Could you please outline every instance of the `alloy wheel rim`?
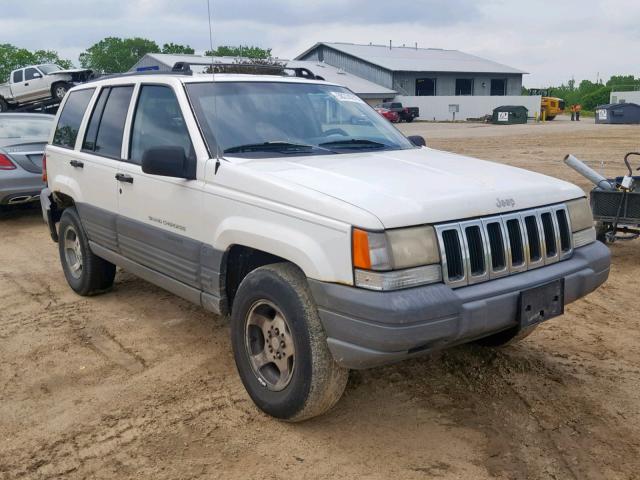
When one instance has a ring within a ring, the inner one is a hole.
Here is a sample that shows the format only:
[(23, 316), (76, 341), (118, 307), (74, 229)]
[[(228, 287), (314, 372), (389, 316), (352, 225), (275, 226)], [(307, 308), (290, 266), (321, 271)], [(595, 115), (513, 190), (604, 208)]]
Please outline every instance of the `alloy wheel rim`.
[(252, 369), (261, 385), (272, 391), (282, 391), (290, 383), (295, 367), (295, 348), (288, 322), (278, 307), (268, 300), (259, 300), (253, 304), (248, 313), (245, 322), (245, 348)]
[(72, 276), (77, 279), (81, 277), (83, 266), (83, 257), (80, 239), (74, 227), (70, 226), (65, 230), (64, 239), (64, 244), (63, 244), (66, 262)]

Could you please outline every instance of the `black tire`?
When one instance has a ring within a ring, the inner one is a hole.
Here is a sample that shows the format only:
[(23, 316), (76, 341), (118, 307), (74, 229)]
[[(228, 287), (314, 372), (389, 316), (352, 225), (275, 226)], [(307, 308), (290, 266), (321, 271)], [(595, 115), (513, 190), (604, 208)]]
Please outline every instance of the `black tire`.
[[(234, 299), (231, 320), (231, 337), (236, 365), (243, 384), (256, 406), (269, 415), (284, 420), (294, 422), (305, 420), (322, 414), (334, 406), (343, 394), (348, 378), (348, 370), (339, 366), (330, 353), (316, 307), (308, 287), (304, 274), (293, 264), (279, 263), (261, 267), (248, 274), (241, 283)], [(279, 386), (274, 372), (281, 372), (275, 362), (275, 354), (267, 351), (274, 338), (262, 334), (266, 328), (251, 324), (253, 318), (275, 317), (263, 323), (273, 330), (277, 313), (285, 319), (286, 335), (275, 329), (276, 344), (272, 347), (280, 351), (280, 336), (282, 336), (282, 346), (283, 358), (291, 372), (287, 381)], [(256, 370), (250, 358), (250, 351), (263, 355), (266, 359), (264, 365)], [(286, 342), (293, 344), (293, 356), (289, 356), (292, 348)], [(255, 348), (259, 343), (262, 336), (262, 347)], [(259, 313), (254, 317), (253, 312)]]
[(52, 85), (51, 90), (52, 97), (58, 101), (62, 101), (64, 98), (67, 92), (71, 87), (68, 83), (60, 82)]
[(412, 116), (408, 117), (405, 119), (407, 123), (412, 123), (414, 121), (414, 117), (410, 117)]
[(517, 327), (502, 331), (475, 341), (476, 344), (488, 347), (500, 347), (510, 345), (518, 342), (524, 339), (533, 333), (539, 325), (534, 325), (532, 326), (521, 329)]
[(597, 240), (605, 244), (610, 243), (607, 237), (608, 232), (612, 231), (612, 225), (608, 223), (600, 222), (596, 222), (596, 232)]
[[(115, 274), (115, 265), (95, 255), (90, 249), (87, 237), (75, 208), (66, 208), (62, 214), (59, 225), (59, 254), (65, 277), (70, 287), (78, 294), (84, 296), (90, 296), (105, 291), (113, 285)], [(70, 248), (73, 242), (76, 248)], [(79, 260), (79, 266), (74, 260)], [(79, 249), (80, 255), (75, 254)]]
[(8, 104), (5, 99), (1, 98), (0, 99), (0, 112), (7, 112), (9, 109)]
[(547, 116), (546, 119), (548, 121), (552, 121), (557, 117), (554, 115), (552, 116)]

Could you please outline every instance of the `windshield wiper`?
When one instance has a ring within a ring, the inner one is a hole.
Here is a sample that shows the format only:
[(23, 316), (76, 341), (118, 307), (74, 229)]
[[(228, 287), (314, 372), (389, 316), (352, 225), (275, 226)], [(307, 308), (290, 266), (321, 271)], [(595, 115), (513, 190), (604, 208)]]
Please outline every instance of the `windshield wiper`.
[(386, 144), (366, 139), (354, 139), (342, 140), (338, 140), (329, 142), (321, 143), (320, 146), (330, 146), (336, 148), (345, 149), (389, 148), (390, 146)]
[(248, 144), (231, 147), (224, 150), (224, 153), (260, 152), (261, 151), (308, 151), (316, 149), (324, 151), (330, 151), (329, 149), (313, 145), (299, 144), (282, 141), (271, 141), (268, 142)]

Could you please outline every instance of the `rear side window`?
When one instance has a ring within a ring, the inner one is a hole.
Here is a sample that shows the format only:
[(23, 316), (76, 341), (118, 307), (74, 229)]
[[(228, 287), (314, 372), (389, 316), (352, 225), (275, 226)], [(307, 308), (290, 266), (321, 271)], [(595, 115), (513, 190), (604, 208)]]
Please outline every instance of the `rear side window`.
[(78, 91), (70, 92), (59, 118), (54, 135), (52, 144), (72, 149), (74, 148), (79, 129), (86, 109), (93, 94), (95, 89), (84, 89)]
[(83, 150), (94, 152), (99, 155), (114, 158), (120, 158), (123, 139), (124, 128), (127, 114), (133, 90), (133, 86), (103, 88), (91, 116), (83, 144)]
[(187, 158), (194, 158), (195, 155), (187, 128), (176, 97), (171, 87), (152, 85), (144, 85), (140, 92), (133, 124), (131, 136), (130, 163), (140, 164), (144, 153), (148, 148), (167, 146), (175, 146), (183, 148)]
[(23, 70), (18, 70), (14, 72), (13, 77), (13, 83), (21, 83), (23, 80)]

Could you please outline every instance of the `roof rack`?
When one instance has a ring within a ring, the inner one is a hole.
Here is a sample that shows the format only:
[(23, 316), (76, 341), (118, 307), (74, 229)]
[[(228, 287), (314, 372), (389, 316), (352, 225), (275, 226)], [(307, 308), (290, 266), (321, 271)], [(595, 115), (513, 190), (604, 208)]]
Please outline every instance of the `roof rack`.
[[(213, 73), (244, 73), (244, 74), (292, 76), (314, 80), (324, 80), (324, 78), (315, 74), (309, 69), (302, 67), (288, 67), (276, 64), (271, 65), (248, 63), (216, 63), (204, 62), (176, 62), (173, 67), (171, 73), (177, 74), (190, 75), (194, 73), (190, 66), (203, 66), (213, 68)], [(293, 75), (288, 75), (289, 70)]]

